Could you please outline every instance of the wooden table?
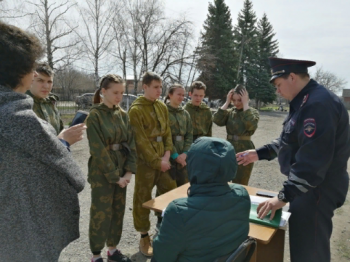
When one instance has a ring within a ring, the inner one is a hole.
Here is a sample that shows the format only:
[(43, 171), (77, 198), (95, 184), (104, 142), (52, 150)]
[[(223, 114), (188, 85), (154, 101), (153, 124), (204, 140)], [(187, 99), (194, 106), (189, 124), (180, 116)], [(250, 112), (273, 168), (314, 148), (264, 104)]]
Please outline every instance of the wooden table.
[[(284, 250), (285, 230), (281, 229), (276, 229), (252, 223), (250, 223), (250, 227), (249, 236), (255, 238), (257, 241), (257, 248), (250, 262), (279, 262), (283, 261), (284, 254)], [(187, 197), (187, 191), (189, 187), (189, 183), (186, 184), (153, 199), (143, 203), (143, 207), (149, 209), (156, 211), (161, 212), (166, 208), (171, 201), (178, 198)], [(256, 192), (261, 189), (256, 188), (247, 186), (243, 186), (247, 189), (249, 195), (256, 195)], [(263, 191), (271, 192), (272, 191), (264, 190)]]

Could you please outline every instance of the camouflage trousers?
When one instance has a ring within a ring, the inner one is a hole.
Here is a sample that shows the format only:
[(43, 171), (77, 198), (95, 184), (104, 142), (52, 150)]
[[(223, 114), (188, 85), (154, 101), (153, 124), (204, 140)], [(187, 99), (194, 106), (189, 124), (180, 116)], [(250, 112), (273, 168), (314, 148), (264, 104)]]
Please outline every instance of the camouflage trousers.
[[(175, 173), (175, 179), (177, 186), (178, 187), (179, 187), (189, 182), (188, 178), (187, 167), (188, 166), (183, 167), (174, 160), (171, 160), (172, 167), (173, 166), (174, 166), (176, 170)], [(171, 172), (170, 170), (169, 172)]]
[(246, 166), (240, 165), (238, 165), (237, 173), (236, 176), (234, 180), (231, 181), (234, 183), (244, 185), (248, 185), (249, 180), (252, 172), (253, 166), (254, 164), (252, 163)]
[(90, 215), (89, 234), (90, 248), (92, 252), (99, 252), (104, 248), (105, 244), (108, 246), (117, 246), (121, 238), (123, 225), (123, 221), (125, 209), (126, 192), (126, 188), (120, 188), (119, 185), (113, 185), (106, 182), (106, 184), (101, 185), (101, 183), (94, 183), (91, 187), (91, 202)]
[(170, 176), (168, 172), (162, 172), (158, 170), (153, 169), (139, 161), (137, 165), (137, 169), (135, 177), (135, 186), (133, 200), (133, 213), (134, 225), (135, 229), (139, 232), (148, 232), (150, 229), (150, 222), (149, 218), (150, 210), (142, 207), (142, 204), (152, 199), (152, 190), (156, 185), (158, 190), (159, 194), (163, 194), (171, 190), (176, 188), (176, 182)]
[[(255, 163), (250, 163), (252, 164), (246, 165), (248, 166), (238, 165), (237, 173), (235, 179), (231, 182), (243, 185), (248, 185), (249, 180), (251, 175), (254, 164)], [(245, 151), (246, 150), (254, 149), (255, 147), (252, 141), (236, 141), (228, 140), (233, 146), (234, 148), (236, 153)]]

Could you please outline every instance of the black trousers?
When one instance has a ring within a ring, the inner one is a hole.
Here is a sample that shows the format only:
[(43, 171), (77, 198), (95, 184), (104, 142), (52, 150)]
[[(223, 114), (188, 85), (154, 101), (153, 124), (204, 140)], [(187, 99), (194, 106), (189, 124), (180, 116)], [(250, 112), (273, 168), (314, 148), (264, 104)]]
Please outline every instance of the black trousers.
[(333, 178), (327, 179), (319, 186), (296, 198), (290, 204), (290, 211), (292, 214), (289, 221), (290, 247), (291, 262), (328, 262), (331, 260), (330, 253), (330, 240), (333, 227), (332, 222), (332, 218), (334, 214), (334, 210), (343, 205), (348, 190), (349, 180), (347, 174), (341, 175), (341, 177), (338, 172)]

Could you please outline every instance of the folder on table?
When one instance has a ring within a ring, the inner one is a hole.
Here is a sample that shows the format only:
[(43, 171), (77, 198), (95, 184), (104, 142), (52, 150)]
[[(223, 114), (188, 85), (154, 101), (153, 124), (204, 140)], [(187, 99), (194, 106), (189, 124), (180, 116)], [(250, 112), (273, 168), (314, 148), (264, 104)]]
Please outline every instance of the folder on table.
[(251, 203), (251, 207), (250, 214), (249, 218), (250, 222), (267, 226), (277, 228), (280, 226), (282, 213), (282, 209), (280, 209), (276, 210), (274, 218), (271, 221), (270, 219), (271, 211), (262, 219), (258, 218), (257, 210), (258, 204), (255, 204)]

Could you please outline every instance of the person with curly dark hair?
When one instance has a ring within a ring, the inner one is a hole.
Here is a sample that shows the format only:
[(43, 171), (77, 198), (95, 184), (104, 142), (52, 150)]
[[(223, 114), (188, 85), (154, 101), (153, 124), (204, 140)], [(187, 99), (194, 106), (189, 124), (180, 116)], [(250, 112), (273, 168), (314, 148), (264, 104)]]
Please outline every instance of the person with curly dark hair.
[(34, 70), (36, 62), (43, 53), (43, 49), (36, 37), (16, 27), (0, 22), (0, 156), (0, 253), (0, 261), (58, 261), (61, 251), (71, 242), (79, 237), (79, 219), (80, 213), (77, 193), (83, 189), (85, 182), (82, 172), (65, 146), (57, 139), (55, 129), (47, 122), (37, 117), (33, 110), (33, 99), (24, 93), (29, 89), (36, 74)]

